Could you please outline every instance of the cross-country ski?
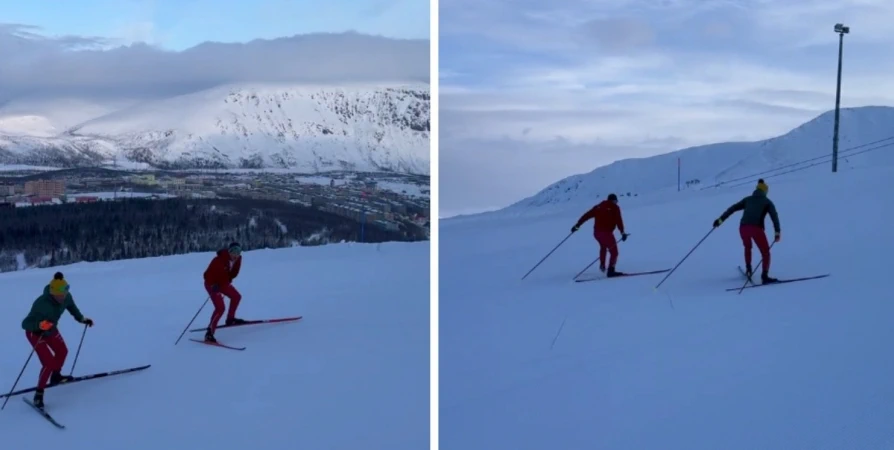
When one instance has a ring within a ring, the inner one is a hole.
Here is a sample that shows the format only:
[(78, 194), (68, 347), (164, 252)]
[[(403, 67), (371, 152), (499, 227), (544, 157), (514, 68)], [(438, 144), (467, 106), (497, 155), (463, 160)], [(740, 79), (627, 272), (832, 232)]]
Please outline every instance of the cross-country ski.
[[(292, 322), (300, 320), (304, 317), (298, 316), (296, 317), (292, 317), (272, 319), (252, 320), (245, 320), (239, 323), (233, 323), (220, 325), (215, 328), (219, 329), (238, 327), (249, 325), (268, 324), (272, 324)], [(189, 332), (194, 332), (207, 331), (207, 327), (190, 329)]]
[(21, 399), (44, 418), (53, 425), (61, 429), (65, 429), (65, 426), (56, 421), (55, 418), (46, 411), (45, 408), (37, 406), (34, 402), (26, 398)]
[[(67, 386), (78, 382), (108, 377), (118, 375), (141, 371), (151, 367), (151, 365), (144, 365), (141, 366), (125, 369), (78, 376), (75, 376), (63, 383), (53, 384), (46, 385), (45, 390), (56, 386)], [(0, 398), (32, 392), (38, 389), (36, 386), (33, 387), (17, 390), (11, 393), (6, 393), (0, 394)]]
[(206, 341), (208, 340), (190, 338), (189, 340), (195, 342), (206, 345), (216, 347), (240, 351), (246, 350), (246, 347), (238, 347), (225, 344), (221, 343), (218, 341)]
[(637, 276), (654, 274), (665, 273), (670, 271), (670, 269), (663, 269), (659, 270), (636, 272), (623, 272), (625, 273), (617, 272), (610, 276), (600, 275), (593, 275), (583, 276), (578, 278), (573, 281), (578, 282), (585, 282), (618, 278), (630, 277)]
[[(757, 284), (750, 284), (744, 287), (744, 289), (772, 286), (776, 285), (796, 282), (801, 281), (813, 280), (828, 277), (832, 274), (823, 274), (821, 275), (811, 276), (794, 278), (788, 279), (778, 279), (774, 281), (769, 283)], [(738, 291), (743, 289), (741, 286), (736, 288), (727, 288), (726, 291)]]

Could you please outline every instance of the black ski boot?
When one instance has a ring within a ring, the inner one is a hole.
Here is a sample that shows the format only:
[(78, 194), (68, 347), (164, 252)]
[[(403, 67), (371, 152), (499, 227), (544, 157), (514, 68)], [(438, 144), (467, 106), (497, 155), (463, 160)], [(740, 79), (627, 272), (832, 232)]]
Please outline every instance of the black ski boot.
[(614, 266), (610, 266), (607, 271), (606, 276), (610, 278), (613, 277), (624, 276), (625, 274), (621, 272), (616, 271), (615, 267)]
[(746, 265), (745, 273), (747, 278), (750, 280), (748, 281), (752, 280), (753, 274), (754, 274), (753, 269), (751, 265)]
[(72, 380), (73, 376), (66, 375), (62, 375), (61, 371), (56, 371), (51, 374), (50, 381), (50, 385), (56, 385), (65, 383)]
[(38, 408), (42, 409), (45, 407), (43, 398), (44, 396), (44, 390), (42, 389), (37, 389), (35, 392), (33, 399), (33, 404)]
[(230, 326), (235, 325), (243, 325), (247, 323), (248, 322), (244, 320), (239, 318), (235, 318), (233, 319), (226, 319), (225, 324), (226, 325)]
[(216, 339), (211, 331), (207, 331), (204, 337), (204, 341), (210, 343), (217, 343)]
[(763, 272), (761, 276), (762, 285), (763, 284), (768, 284), (778, 282), (779, 280), (775, 278), (770, 277), (767, 272)]

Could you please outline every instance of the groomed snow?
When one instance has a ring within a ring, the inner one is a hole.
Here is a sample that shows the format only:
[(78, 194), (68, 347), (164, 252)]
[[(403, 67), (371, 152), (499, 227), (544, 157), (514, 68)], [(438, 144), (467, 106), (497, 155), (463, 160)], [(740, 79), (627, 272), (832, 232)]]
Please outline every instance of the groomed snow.
[[(744, 290), (741, 294), (724, 290), (744, 284), (736, 266), (743, 262), (737, 215), (711, 234), (658, 290), (653, 289), (665, 274), (577, 283), (571, 278), (598, 256), (590, 221), (522, 282), (521, 277), (568, 234), (584, 206), (524, 215), (518, 210), (440, 222), (440, 433), (442, 450), (511, 449), (676, 449), (697, 450), (894, 449), (894, 359), (892, 355), (894, 305), (888, 284), (894, 243), (891, 237), (893, 168), (886, 166), (768, 180), (782, 222), (782, 240), (773, 248), (771, 273), (781, 278), (833, 273), (830, 278)], [(711, 229), (711, 223), (728, 206), (753, 190), (746, 187), (662, 196), (660, 202), (646, 198), (620, 199), (630, 239), (620, 245), (619, 271), (640, 271), (671, 268)]]
[[(202, 333), (188, 333), (176, 347), (174, 342), (206, 297), (201, 279), (211, 253), (102, 263), (85, 263), (56, 268), (1, 274), (0, 329), (0, 392), (8, 393), (30, 350), (19, 324), (56, 269), (64, 272), (80, 309), (97, 324), (88, 330), (74, 374), (80, 375), (152, 364), (146, 371), (51, 388), (46, 391), (47, 410), (68, 429), (58, 430), (14, 396), (0, 414), (0, 440), (3, 449), (50, 448), (88, 448), (92, 450), (225, 449), (427, 449), (429, 440), (429, 247), (427, 243), (347, 244), (247, 252), (236, 285), (244, 295), (238, 316), (255, 319), (303, 315), (300, 322), (218, 330), (217, 337), (223, 343), (248, 347), (243, 353), (187, 341), (189, 336), (201, 338)], [(83, 328), (66, 313), (60, 326), (70, 350), (64, 373), (69, 373)], [(33, 358), (17, 388), (31, 387), (36, 383), (39, 366)], [(212, 309), (209, 302), (192, 327), (206, 327)]]

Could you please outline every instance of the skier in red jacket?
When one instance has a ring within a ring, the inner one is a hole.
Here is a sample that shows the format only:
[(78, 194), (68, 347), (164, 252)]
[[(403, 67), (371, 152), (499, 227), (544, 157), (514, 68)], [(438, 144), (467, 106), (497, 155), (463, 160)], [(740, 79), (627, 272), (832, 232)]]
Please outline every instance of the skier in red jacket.
[(230, 299), (230, 306), (225, 323), (226, 325), (243, 324), (244, 320), (236, 318), (235, 314), (241, 299), (241, 295), (231, 283), (238, 276), (241, 266), (241, 246), (234, 241), (228, 248), (219, 250), (204, 273), (204, 280), (205, 288), (213, 302), (214, 308), (209, 326), (205, 335), (205, 342), (216, 342), (214, 335), (219, 321), (226, 309), (223, 299), (224, 295)]
[(571, 230), (573, 234), (589, 219), (594, 219), (594, 237), (600, 246), (600, 260), (599, 271), (606, 273), (605, 261), (606, 253), (610, 253), (610, 259), (606, 276), (611, 277), (620, 276), (625, 274), (615, 270), (618, 257), (617, 241), (613, 233), (616, 227), (622, 234), (621, 240), (625, 242), (628, 236), (624, 230), (624, 225), (617, 197), (613, 192), (604, 200), (583, 214)]

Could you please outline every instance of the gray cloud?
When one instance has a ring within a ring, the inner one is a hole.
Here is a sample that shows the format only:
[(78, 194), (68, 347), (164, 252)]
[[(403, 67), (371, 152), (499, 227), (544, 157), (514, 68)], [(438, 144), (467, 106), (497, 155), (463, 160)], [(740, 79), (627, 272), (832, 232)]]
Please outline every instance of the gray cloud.
[(101, 98), (111, 97), (150, 98), (181, 94), (226, 83), (251, 82), (429, 82), (429, 40), (400, 40), (350, 33), (305, 35), (244, 43), (204, 43), (181, 52), (167, 51), (144, 44), (110, 47), (115, 43), (103, 38), (79, 36), (47, 37), (39, 34), (39, 28), (17, 24), (0, 24), (0, 90), (0, 104), (24, 98), (67, 96)]
[(600, 49), (609, 52), (624, 52), (638, 49), (653, 44), (655, 37), (655, 30), (645, 21), (637, 19), (620, 18), (596, 19), (588, 21), (579, 28), (587, 41), (594, 41), (598, 44)]
[(891, 105), (894, 82), (891, 78), (894, 30), (886, 20), (894, 14), (894, 3), (889, 0), (801, 0), (790, 2), (766, 0), (603, 0), (593, 2), (515, 0), (440, 0), (441, 70), (454, 76), (442, 78), (440, 112), (441, 209), (454, 210), (508, 205), (561, 178), (621, 159), (653, 155), (695, 145), (734, 140), (756, 140), (782, 134), (834, 106), (837, 42), (831, 26), (840, 21), (852, 26), (852, 34), (846, 37), (842, 106)]

